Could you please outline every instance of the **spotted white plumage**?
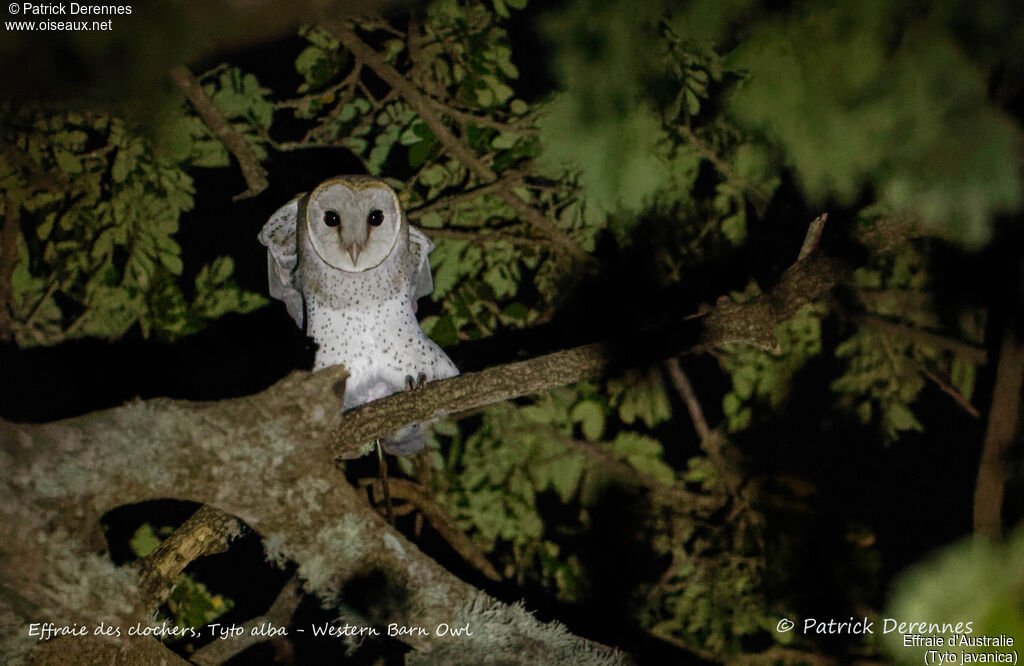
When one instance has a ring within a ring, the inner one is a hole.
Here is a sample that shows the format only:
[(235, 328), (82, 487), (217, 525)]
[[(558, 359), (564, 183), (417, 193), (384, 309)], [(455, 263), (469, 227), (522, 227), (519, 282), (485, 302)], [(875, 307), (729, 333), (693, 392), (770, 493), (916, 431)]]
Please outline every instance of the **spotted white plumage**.
[[(272, 215), (258, 237), (268, 250), (268, 275), (270, 295), (283, 301), (292, 317), (318, 345), (315, 369), (343, 363), (350, 374), (346, 387), (344, 405), (346, 409), (407, 389), (409, 379), (432, 381), (458, 375), (458, 370), (444, 352), (422, 332), (415, 315), (415, 301), (433, 290), (428, 254), (434, 246), (423, 233), (408, 224), (393, 190), (383, 181), (362, 176), (341, 176), (324, 182), (307, 195), (297, 197)], [(397, 433), (384, 444), (388, 451), (402, 456), (422, 448), (425, 439), (417, 426)]]

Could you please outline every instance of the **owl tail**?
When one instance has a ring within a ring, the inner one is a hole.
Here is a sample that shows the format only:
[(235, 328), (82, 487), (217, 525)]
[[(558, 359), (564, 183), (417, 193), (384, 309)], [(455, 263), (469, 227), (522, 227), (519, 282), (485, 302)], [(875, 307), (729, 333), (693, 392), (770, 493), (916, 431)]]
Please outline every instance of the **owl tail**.
[(426, 445), (426, 441), (423, 424), (417, 423), (405, 427), (399, 430), (382, 441), (384, 450), (393, 455), (410, 455), (417, 452)]

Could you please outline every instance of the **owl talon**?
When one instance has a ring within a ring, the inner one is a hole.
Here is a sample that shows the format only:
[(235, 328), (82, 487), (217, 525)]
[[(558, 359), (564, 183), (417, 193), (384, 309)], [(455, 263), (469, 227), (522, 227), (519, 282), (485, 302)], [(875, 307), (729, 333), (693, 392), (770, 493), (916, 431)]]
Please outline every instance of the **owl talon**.
[(424, 387), (427, 382), (426, 374), (421, 372), (415, 379), (411, 375), (407, 375), (405, 379), (406, 389), (408, 391), (418, 390)]

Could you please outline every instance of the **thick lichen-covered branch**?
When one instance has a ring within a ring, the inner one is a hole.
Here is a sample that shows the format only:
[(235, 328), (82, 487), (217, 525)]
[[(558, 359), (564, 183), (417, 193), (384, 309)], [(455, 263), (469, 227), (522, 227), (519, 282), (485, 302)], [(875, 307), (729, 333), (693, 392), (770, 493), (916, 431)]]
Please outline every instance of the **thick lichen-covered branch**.
[[(330, 603), (351, 578), (377, 572), (409, 594), (398, 606), (373, 611), (390, 621), (420, 625), (447, 623), (464, 616), (484, 629), (475, 641), (461, 641), (458, 646), (464, 662), (493, 653), (496, 644), (512, 655), (524, 647), (547, 663), (616, 659), (608, 650), (572, 636), (559, 627), (538, 623), (523, 611), (499, 605), (449, 574), (388, 526), (331, 464), (331, 458), (354, 456), (366, 443), (403, 425), (470, 410), (607, 373), (622, 362), (614, 357), (614, 345), (596, 343), (458, 377), (371, 403), (341, 415), (336, 387), (347, 374), (340, 366), (315, 373), (295, 373), (258, 395), (209, 404), (154, 399), (43, 426), (0, 423), (0, 467), (8, 480), (0, 489), (0, 561), (2, 598), (21, 600), (5, 612), (4, 654), (26, 654), (34, 646), (23, 641), (28, 618), (132, 620), (155, 595), (139, 591), (140, 582), (130, 569), (118, 568), (96, 554), (99, 516), (117, 506), (150, 499), (179, 498), (208, 504), (241, 519), (265, 537), (271, 559), (295, 562), (308, 590)], [(705, 345), (739, 341), (762, 345), (778, 323), (812, 300), (823, 297), (844, 273), (843, 266), (814, 254), (792, 267), (769, 293), (743, 304), (721, 301), (702, 320)], [(449, 647), (427, 638), (406, 638), (418, 650), (448, 654)], [(371, 617), (373, 609), (355, 609)]]
[[(0, 653), (6, 663), (31, 653), (37, 644), (26, 636), (29, 621), (134, 623), (140, 616), (138, 579), (132, 569), (115, 567), (108, 559), (96, 555), (99, 517), (116, 506), (159, 498), (175, 498), (208, 504), (240, 518), (265, 537), (267, 553), (274, 561), (294, 561), (307, 589), (329, 604), (353, 577), (375, 574), (391, 589), (403, 589), (402, 600), (380, 608), (356, 609), (368, 616), (405, 625), (430, 626), (462, 620), (474, 625), (474, 638), (457, 641), (464, 661), (478, 663), (494, 650), (494, 641), (507, 641), (510, 650), (523, 648), (544, 653), (546, 663), (573, 663), (582, 655), (601, 656), (610, 663), (616, 659), (610, 650), (571, 636), (561, 626), (540, 624), (528, 614), (490, 600), (440, 567), (384, 522), (331, 463), (331, 456), (321, 443), (338, 427), (340, 410), (334, 386), (346, 373), (342, 367), (311, 374), (297, 372), (260, 394), (234, 400), (200, 404), (168, 400), (151, 400), (50, 424), (25, 426), (0, 421), (0, 463), (5, 482), (0, 487), (0, 599), (8, 600), (0, 617)], [(408, 644), (419, 650), (432, 651), (447, 639), (407, 637)]]

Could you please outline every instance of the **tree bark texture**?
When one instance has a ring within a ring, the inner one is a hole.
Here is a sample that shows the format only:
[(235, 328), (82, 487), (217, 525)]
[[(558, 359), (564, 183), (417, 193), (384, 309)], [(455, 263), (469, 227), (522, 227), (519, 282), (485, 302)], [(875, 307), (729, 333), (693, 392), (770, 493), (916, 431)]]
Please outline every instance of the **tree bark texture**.
[(1022, 388), (1024, 384), (1024, 346), (1017, 340), (1014, 332), (1008, 328), (1003, 335), (988, 423), (979, 466), (974, 498), (974, 534), (997, 540), (1002, 537), (1002, 508), (1011, 450), (1019, 438), (1022, 401)]
[[(311, 374), (297, 371), (261, 394), (239, 399), (200, 404), (161, 399), (146, 401), (49, 424), (23, 425), (0, 422), (0, 467), (5, 471), (0, 491), (0, 662), (17, 663), (28, 655), (60, 662), (72, 653), (87, 654), (87, 644), (98, 651), (87, 663), (182, 663), (152, 639), (111, 641), (73, 637), (41, 643), (27, 635), (28, 622), (80, 623), (91, 628), (101, 621), (125, 627), (144, 620), (152, 609), (143, 607), (139, 576), (131, 567), (117, 567), (98, 553), (104, 548), (99, 519), (105, 512), (128, 503), (170, 498), (209, 504), (243, 520), (262, 535), (269, 559), (295, 562), (307, 589), (327, 602), (337, 598), (350, 580), (372, 577), (384, 581), (380, 597), (390, 600), (377, 608), (360, 609), (370, 622), (425, 626), (470, 624), (472, 638), (406, 637), (409, 645), (428, 654), (452, 642), (451, 658), (460, 663), (482, 663), (492, 658), (516, 660), (524, 652), (537, 655), (538, 663), (619, 663), (624, 657), (601, 645), (570, 635), (561, 625), (540, 623), (521, 607), (499, 603), (448, 573), (389, 526), (335, 468), (328, 442), (340, 419), (339, 401), (332, 387), (346, 374), (342, 367)], [(154, 644), (166, 654), (154, 660)]]
[[(28, 656), (41, 663), (185, 663), (155, 640), (76, 637), (39, 642), (26, 632), (29, 622), (130, 625), (148, 619), (182, 564), (173, 554), (196, 555), (221, 548), (233, 515), (262, 535), (269, 560), (293, 562), (306, 589), (328, 603), (343, 596), (346, 584), (355, 580), (382, 580), (378, 607), (354, 609), (371, 623), (425, 626), (469, 624), (474, 635), (455, 638), (402, 637), (412, 647), (411, 662), (590, 664), (625, 662), (624, 654), (570, 634), (558, 623), (540, 623), (521, 606), (500, 603), (451, 575), (386, 523), (336, 469), (333, 461), (367, 452), (368, 443), (405, 425), (466, 411), (604, 374), (612, 367), (613, 345), (593, 344), (438, 382), (416, 391), (398, 394), (341, 414), (339, 392), (348, 373), (340, 366), (313, 373), (295, 372), (259, 395), (207, 403), (154, 399), (43, 425), (0, 424), (0, 661), (17, 664)], [(813, 254), (790, 268), (772, 291), (741, 305), (722, 299), (702, 320), (704, 346), (734, 341), (770, 347), (775, 326), (813, 300), (824, 296), (845, 271), (831, 260)], [(114, 566), (107, 557), (99, 518), (118, 506), (156, 499), (188, 500), (221, 510), (199, 513), (172, 554), (156, 552), (139, 568)]]

